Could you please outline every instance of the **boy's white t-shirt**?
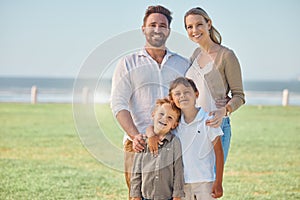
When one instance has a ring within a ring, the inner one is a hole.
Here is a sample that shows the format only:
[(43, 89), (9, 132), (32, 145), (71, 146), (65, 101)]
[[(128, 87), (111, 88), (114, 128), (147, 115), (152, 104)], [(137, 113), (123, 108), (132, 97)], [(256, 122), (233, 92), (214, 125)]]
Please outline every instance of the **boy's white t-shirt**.
[(208, 182), (214, 181), (215, 179), (214, 164), (215, 166), (215, 155), (214, 151), (213, 142), (217, 136), (223, 135), (221, 128), (213, 128), (205, 125), (205, 121), (209, 118), (208, 113), (203, 110), (199, 108), (199, 110), (195, 118), (191, 123), (187, 124), (184, 119), (184, 115), (182, 114), (179, 125), (173, 132), (180, 140), (182, 147), (182, 156), (184, 167), (184, 173), (185, 183)]

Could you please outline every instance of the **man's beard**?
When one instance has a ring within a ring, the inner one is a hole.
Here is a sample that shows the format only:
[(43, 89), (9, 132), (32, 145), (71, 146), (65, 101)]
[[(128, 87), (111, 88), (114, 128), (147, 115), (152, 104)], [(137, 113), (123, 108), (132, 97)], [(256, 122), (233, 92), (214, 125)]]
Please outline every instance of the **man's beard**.
[(166, 42), (167, 38), (165, 34), (161, 33), (150, 33), (147, 37), (147, 39), (146, 37), (148, 43), (153, 47), (159, 48), (164, 46)]

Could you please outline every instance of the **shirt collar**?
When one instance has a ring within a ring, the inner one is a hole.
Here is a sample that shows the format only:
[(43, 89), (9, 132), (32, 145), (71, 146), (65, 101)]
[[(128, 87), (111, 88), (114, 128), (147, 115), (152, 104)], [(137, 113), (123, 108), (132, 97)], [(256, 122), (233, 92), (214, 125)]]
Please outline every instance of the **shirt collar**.
[(174, 134), (173, 136), (171, 132), (169, 132), (169, 134), (168, 132), (162, 140), (163, 144), (160, 145), (159, 143), (158, 147), (160, 148), (164, 146), (166, 144), (170, 142), (171, 142), (171, 141), (174, 136)]
[[(147, 56), (151, 57), (146, 50), (145, 46), (144, 48), (139, 51), (138, 54), (140, 56), (142, 56), (149, 57)], [(176, 55), (176, 53), (172, 52), (167, 48), (166, 49), (166, 53), (165, 57), (169, 58), (170, 57), (174, 55)]]
[[(171, 141), (174, 136), (171, 132), (170, 132), (166, 134), (162, 141), (164, 143), (162, 145), (158, 144), (159, 149), (160, 148), (166, 144), (167, 143), (171, 142)], [(147, 147), (144, 149), (144, 152), (149, 151), (148, 146), (148, 141), (146, 140)]]
[(166, 134), (163, 140), (168, 140), (166, 141), (170, 142), (172, 138), (172, 133), (170, 132)]
[[(195, 118), (190, 124), (199, 122), (203, 120), (205, 116), (205, 112), (206, 113), (203, 109), (200, 108), (202, 107), (197, 108), (198, 110), (198, 112)], [(190, 125), (186, 123), (184, 119), (184, 115), (182, 113), (181, 117), (180, 122), (185, 125)]]

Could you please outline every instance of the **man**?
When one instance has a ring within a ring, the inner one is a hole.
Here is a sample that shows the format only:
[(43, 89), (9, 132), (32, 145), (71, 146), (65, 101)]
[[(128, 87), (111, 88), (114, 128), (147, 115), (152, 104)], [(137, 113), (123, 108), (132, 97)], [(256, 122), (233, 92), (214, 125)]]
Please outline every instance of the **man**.
[(167, 96), (169, 83), (176, 78), (184, 75), (189, 66), (189, 61), (186, 59), (168, 50), (165, 45), (170, 33), (170, 26), (172, 19), (170, 11), (162, 6), (149, 6), (145, 13), (142, 28), (143, 33), (145, 36), (146, 42), (145, 46), (141, 50), (126, 56), (120, 60), (115, 70), (112, 81), (111, 107), (115, 116), (125, 133), (124, 142), (125, 177), (128, 188), (130, 189), (130, 176), (132, 168), (134, 152), (133, 147), (138, 150), (142, 150), (143, 138), (147, 127), (151, 124), (151, 112), (155, 103), (156, 99)]

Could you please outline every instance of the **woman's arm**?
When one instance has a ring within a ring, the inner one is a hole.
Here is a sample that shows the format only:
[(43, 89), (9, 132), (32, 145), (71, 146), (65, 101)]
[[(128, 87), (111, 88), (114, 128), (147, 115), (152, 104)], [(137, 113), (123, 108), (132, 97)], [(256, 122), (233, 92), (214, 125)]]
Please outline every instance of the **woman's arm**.
[(243, 90), (242, 75), (241, 68), (238, 59), (232, 50), (228, 50), (225, 54), (224, 57), (224, 61), (225, 67), (224, 67), (226, 79), (227, 82), (231, 93), (232, 98), (231, 99), (226, 105), (230, 105), (232, 112), (233, 112), (239, 108), (239, 107), (245, 103), (245, 95)]

